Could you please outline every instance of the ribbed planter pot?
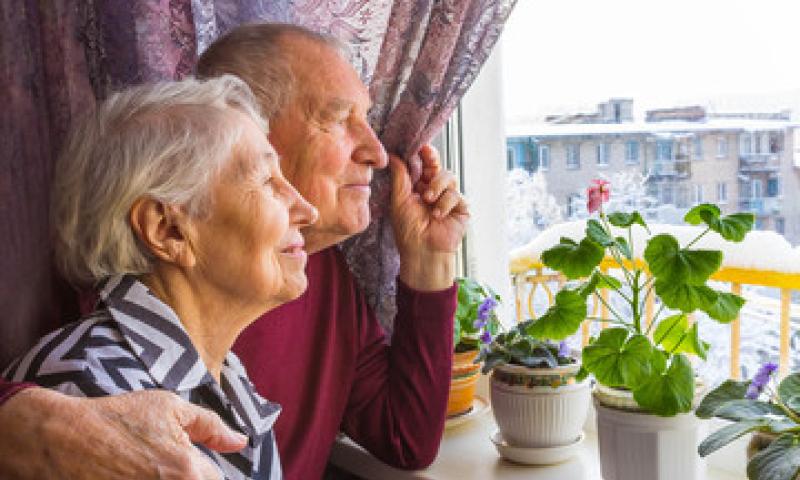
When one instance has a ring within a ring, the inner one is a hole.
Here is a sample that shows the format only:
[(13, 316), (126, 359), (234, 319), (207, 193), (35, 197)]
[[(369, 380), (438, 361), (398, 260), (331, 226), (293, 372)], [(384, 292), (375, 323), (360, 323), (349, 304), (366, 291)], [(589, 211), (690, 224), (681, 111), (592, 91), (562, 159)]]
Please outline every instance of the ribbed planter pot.
[(604, 480), (699, 480), (703, 478), (703, 464), (697, 452), (697, 446), (701, 439), (700, 422), (692, 412), (671, 417), (661, 417), (643, 412), (636, 404), (631, 393), (598, 385), (594, 393), (594, 401), (597, 413), (597, 428), (602, 475)]
[(568, 365), (550, 369), (545, 368), (537, 369), (514, 365), (502, 365), (494, 368), (491, 378), (491, 395), (492, 411), (503, 439), (511, 446), (540, 448), (562, 446), (572, 444), (580, 437), (591, 400), (589, 381), (577, 382), (575, 378), (580, 365)]
[(447, 417), (453, 417), (468, 413), (472, 407), (473, 400), (475, 393), (476, 383), (480, 375), (480, 365), (473, 363), (478, 354), (477, 350), (458, 353), (455, 353), (453, 363), (447, 409)]

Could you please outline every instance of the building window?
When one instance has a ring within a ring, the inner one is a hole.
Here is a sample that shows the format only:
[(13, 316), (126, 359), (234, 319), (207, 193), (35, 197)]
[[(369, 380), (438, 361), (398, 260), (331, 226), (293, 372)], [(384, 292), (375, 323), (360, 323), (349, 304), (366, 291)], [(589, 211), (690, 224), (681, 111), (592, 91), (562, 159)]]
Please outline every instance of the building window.
[(700, 137), (696, 137), (693, 139), (694, 155), (694, 159), (697, 160), (702, 160), (703, 156), (703, 145), (702, 138)]
[(777, 197), (780, 193), (780, 180), (776, 178), (772, 178), (767, 180), (767, 197)]
[(754, 179), (751, 183), (751, 198), (755, 199), (759, 199), (763, 197), (763, 182), (759, 179)]
[(728, 143), (727, 138), (723, 137), (717, 137), (717, 158), (724, 158), (728, 156)]
[(630, 165), (639, 163), (639, 141), (627, 141), (625, 145), (625, 162)]
[(781, 217), (777, 217), (776, 219), (775, 217), (775, 231), (778, 233), (783, 235), (785, 232), (785, 219)]
[(750, 133), (745, 133), (741, 134), (739, 143), (740, 155), (748, 155), (752, 153), (752, 141)]
[(656, 161), (670, 161), (672, 158), (672, 141), (665, 141), (657, 141), (656, 146)]
[(509, 147), (507, 149), (507, 162), (508, 170), (512, 170), (512, 169), (516, 168), (516, 153), (514, 149), (515, 148)]
[(695, 184), (694, 187), (693, 196), (693, 200), (694, 204), (699, 204), (704, 202), (704, 196), (703, 185), (699, 184)]
[(608, 144), (604, 143), (598, 143), (596, 147), (596, 155), (597, 165), (603, 166), (607, 166), (609, 163), (609, 151)]
[(566, 144), (566, 165), (568, 169), (580, 169), (580, 151), (579, 144)]
[(539, 156), (539, 169), (543, 171), (549, 170), (550, 166), (550, 149), (549, 145), (540, 145), (538, 150)]
[(727, 184), (724, 182), (717, 182), (717, 203), (722, 204), (727, 203)]

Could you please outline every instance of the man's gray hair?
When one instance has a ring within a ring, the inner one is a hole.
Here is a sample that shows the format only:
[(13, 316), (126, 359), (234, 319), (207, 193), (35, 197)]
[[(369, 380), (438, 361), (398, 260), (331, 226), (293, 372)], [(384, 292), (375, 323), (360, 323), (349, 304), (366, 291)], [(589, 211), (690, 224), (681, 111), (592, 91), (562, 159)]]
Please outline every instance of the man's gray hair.
[(262, 112), (265, 118), (272, 119), (289, 101), (297, 91), (295, 83), (296, 79), (291, 67), (293, 61), (302, 61), (302, 59), (291, 58), (284, 43), (292, 38), (304, 40), (331, 48), (347, 60), (349, 53), (347, 45), (333, 36), (313, 31), (301, 26), (277, 23), (254, 23), (240, 26), (221, 37), (208, 47), (198, 60), (196, 73), (199, 78), (208, 78), (226, 74), (236, 75), (245, 81), (251, 88), (261, 104)]
[(267, 134), (267, 124), (260, 115), (258, 103), (247, 85), (238, 78), (229, 75), (201, 82), (195, 79), (138, 86), (112, 95), (75, 126), (55, 168), (52, 195), (51, 215), (56, 265), (67, 280), (78, 286), (90, 286), (110, 276), (124, 273), (139, 274), (151, 271), (154, 258), (137, 238), (130, 225), (130, 210), (136, 200), (142, 197), (150, 197), (166, 204), (184, 208), (191, 217), (199, 218), (209, 213), (211, 182), (231, 157), (244, 129), (245, 122), (236, 120), (232, 114), (237, 111), (249, 118)]

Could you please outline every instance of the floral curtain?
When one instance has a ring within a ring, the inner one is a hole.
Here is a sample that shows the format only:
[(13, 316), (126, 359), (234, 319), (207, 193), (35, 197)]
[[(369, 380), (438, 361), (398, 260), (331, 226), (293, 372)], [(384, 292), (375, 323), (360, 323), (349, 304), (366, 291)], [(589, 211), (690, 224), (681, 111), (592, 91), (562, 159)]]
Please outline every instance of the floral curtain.
[[(72, 118), (92, 108), (96, 100), (125, 85), (161, 79), (179, 79), (191, 73), (196, 56), (219, 35), (245, 22), (272, 21), (295, 23), (333, 34), (351, 45), (352, 62), (369, 86), (375, 105), (370, 118), (389, 151), (408, 158), (442, 126), (487, 57), (515, 0), (52, 0), (17, 0), (0, 4), (2, 82), (3, 118), (0, 128), (2, 155), (0, 162), (0, 272), (0, 306), (5, 318), (0, 328), (0, 365), (27, 348), (33, 340), (62, 320), (74, 318), (77, 310), (71, 291), (58, 278), (51, 266), (48, 227), (49, 186), (54, 162)], [(388, 171), (375, 177), (373, 204), (375, 219), (369, 230), (346, 245), (347, 257), (386, 326), (393, 315), (393, 304), (382, 299), (392, 298), (398, 262), (384, 208), (389, 191)]]

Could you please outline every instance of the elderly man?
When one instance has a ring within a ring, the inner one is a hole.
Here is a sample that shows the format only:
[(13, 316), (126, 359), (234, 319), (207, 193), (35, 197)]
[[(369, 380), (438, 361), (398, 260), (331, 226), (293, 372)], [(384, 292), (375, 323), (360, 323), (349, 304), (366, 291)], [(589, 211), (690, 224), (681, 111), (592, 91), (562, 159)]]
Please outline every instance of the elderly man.
[(260, 392), (283, 405), (283, 414), (275, 429), (286, 478), (300, 480), (321, 478), (335, 435), (340, 429), (385, 462), (403, 468), (422, 468), (434, 460), (444, 425), (452, 351), (452, 320), (455, 309), (454, 255), (465, 230), (469, 212), (451, 174), (442, 170), (433, 148), (422, 148), (423, 176), (414, 186), (401, 159), (390, 157), (393, 180), (391, 215), (401, 262), (397, 298), (398, 309), (391, 346), (385, 344), (383, 333), (335, 245), (364, 230), (369, 222), (369, 185), (373, 170), (387, 166), (387, 155), (366, 119), (370, 103), (368, 91), (335, 40), (295, 26), (260, 24), (240, 27), (211, 45), (198, 62), (198, 75), (208, 77), (231, 73), (243, 78), (264, 105), (277, 105), (272, 109), (261, 108), (272, 126), (269, 138), (281, 158), (281, 166), (288, 180), (320, 211), (319, 222), (302, 230), (310, 256), (307, 271), (310, 289), (301, 297), (267, 314), (245, 330), (234, 348)]

